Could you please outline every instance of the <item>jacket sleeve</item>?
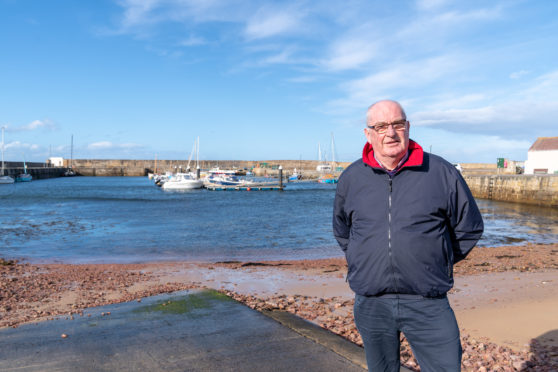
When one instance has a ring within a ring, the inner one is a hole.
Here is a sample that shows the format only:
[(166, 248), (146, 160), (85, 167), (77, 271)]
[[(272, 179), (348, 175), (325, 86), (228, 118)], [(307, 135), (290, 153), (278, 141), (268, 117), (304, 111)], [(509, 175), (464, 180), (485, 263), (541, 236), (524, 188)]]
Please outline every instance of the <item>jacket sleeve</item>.
[(345, 197), (343, 192), (343, 188), (340, 181), (337, 187), (334, 203), (333, 220), (333, 234), (341, 248), (345, 253), (347, 249), (350, 233), (351, 224), (349, 219), (345, 212)]
[(457, 175), (454, 192), (451, 199), (449, 220), (452, 236), (454, 264), (464, 259), (473, 248), (481, 237), (484, 229), (482, 217), (475, 200), (465, 181), (460, 174)]

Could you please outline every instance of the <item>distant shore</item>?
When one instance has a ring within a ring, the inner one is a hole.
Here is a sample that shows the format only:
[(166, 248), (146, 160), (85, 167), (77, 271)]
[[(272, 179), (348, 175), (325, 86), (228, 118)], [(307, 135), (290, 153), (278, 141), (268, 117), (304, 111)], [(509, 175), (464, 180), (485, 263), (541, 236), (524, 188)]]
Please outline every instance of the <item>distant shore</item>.
[[(342, 335), (357, 344), (361, 343), (352, 318), (353, 295), (345, 281), (346, 267), (344, 258), (295, 261), (261, 261), (212, 263), (178, 262), (135, 264), (31, 264), (23, 262), (0, 260), (0, 327), (14, 327), (29, 322), (50, 319), (56, 316), (79, 317), (85, 308), (126, 301), (138, 300), (142, 297), (185, 289), (207, 287), (218, 289), (256, 309), (277, 309), (289, 311)], [(460, 324), (464, 349), (463, 370), (550, 370), (558, 367), (558, 318), (552, 310), (558, 308), (558, 244), (540, 245), (527, 244), (523, 246), (475, 248), (470, 256), (455, 267), (455, 286), (449, 297)], [(404, 342), (402, 349), (402, 361), (412, 369), (416, 364), (408, 345)]]

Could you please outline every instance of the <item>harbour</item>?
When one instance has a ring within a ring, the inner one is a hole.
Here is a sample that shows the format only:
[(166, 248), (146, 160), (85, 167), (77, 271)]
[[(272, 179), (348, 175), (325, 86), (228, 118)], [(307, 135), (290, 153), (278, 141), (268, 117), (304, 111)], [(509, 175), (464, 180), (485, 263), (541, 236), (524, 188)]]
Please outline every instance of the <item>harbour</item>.
[[(5, 258), (25, 258), (32, 261), (81, 262), (140, 262), (170, 260), (238, 260), (309, 259), (343, 256), (332, 235), (331, 216), (336, 185), (302, 181), (290, 183), (283, 192), (215, 192), (205, 189), (176, 192), (167, 192), (157, 187), (146, 177), (60, 177), (25, 183), (17, 183), (0, 187), (0, 244)], [(485, 220), (485, 233), (479, 244), (485, 246), (518, 245), (528, 243), (552, 243), (558, 240), (557, 209), (479, 199), (478, 203)]]

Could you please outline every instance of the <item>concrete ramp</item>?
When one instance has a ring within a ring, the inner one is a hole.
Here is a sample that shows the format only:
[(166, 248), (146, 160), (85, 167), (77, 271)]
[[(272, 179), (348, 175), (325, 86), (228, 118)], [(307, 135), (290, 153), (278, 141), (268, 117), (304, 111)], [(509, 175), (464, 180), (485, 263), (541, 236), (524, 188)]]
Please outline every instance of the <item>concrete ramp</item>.
[[(201, 291), (184, 291), (144, 299), (140, 302), (131, 302), (89, 309), (83, 315), (72, 320), (64, 318), (0, 330), (0, 370), (5, 371), (364, 371), (362, 367), (320, 343), (318, 339), (313, 340), (290, 328), (215, 291), (205, 290)], [(352, 354), (364, 362), (364, 351), (346, 340), (349, 349), (353, 345)], [(346, 341), (339, 337), (339, 342)]]

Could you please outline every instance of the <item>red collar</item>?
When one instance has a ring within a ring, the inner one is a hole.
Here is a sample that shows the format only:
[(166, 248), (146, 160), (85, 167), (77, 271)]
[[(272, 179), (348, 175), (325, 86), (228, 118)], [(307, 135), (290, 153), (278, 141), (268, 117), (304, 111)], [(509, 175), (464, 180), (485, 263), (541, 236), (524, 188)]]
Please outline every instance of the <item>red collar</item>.
[[(417, 166), (421, 166), (423, 162), (424, 153), (422, 147), (417, 143), (410, 139), (408, 148), (409, 154), (408, 158), (404, 164), (400, 168)], [(374, 157), (374, 152), (372, 146), (367, 142), (364, 147), (363, 152), (363, 159), (364, 163), (374, 168), (383, 169)]]

